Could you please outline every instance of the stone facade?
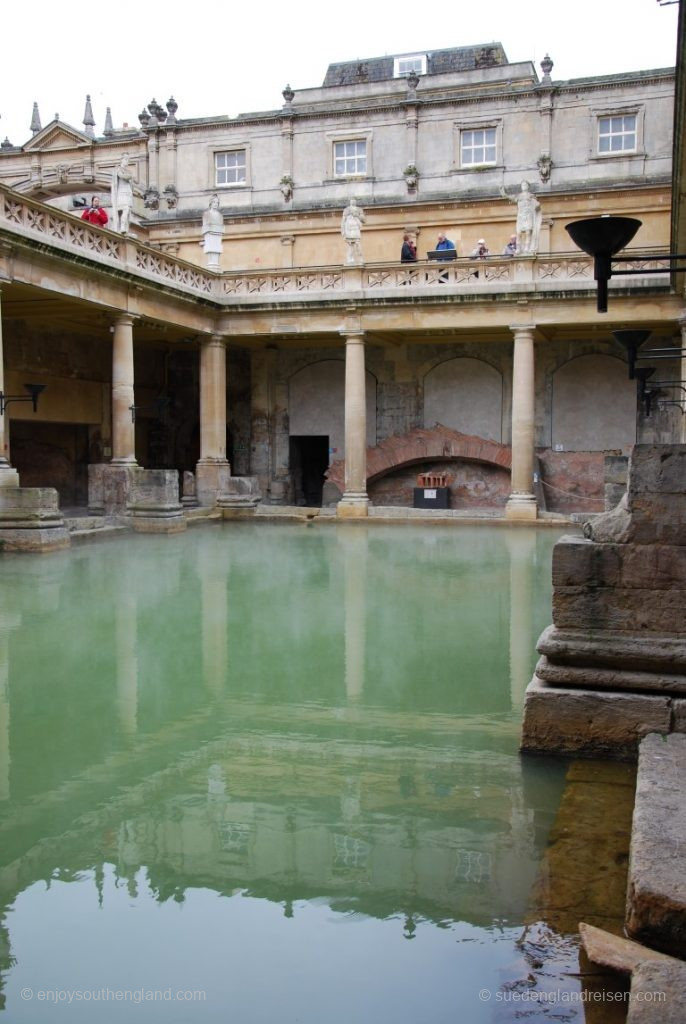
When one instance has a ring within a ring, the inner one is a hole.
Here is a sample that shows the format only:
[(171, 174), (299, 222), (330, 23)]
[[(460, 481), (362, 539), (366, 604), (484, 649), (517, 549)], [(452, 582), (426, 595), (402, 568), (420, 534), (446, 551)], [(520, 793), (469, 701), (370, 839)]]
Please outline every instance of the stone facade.
[[(350, 337), (359, 336), (364, 367), (364, 437), (371, 460), (376, 446), (437, 425), (513, 448), (510, 491), (519, 493), (514, 514), (535, 517), (537, 506), (559, 512), (598, 511), (605, 505), (604, 458), (626, 457), (635, 442), (673, 442), (681, 430), (681, 411), (658, 400), (648, 415), (626, 373), (626, 353), (611, 335), (614, 327), (649, 320), (654, 336), (645, 348), (680, 343), (682, 304), (664, 282), (642, 275), (644, 249), (668, 243), (673, 76), (671, 69), (553, 83), (548, 62), (541, 79), (530, 62), (509, 63), (500, 43), (418, 55), (418, 76), (399, 75), (394, 58), (331, 66), (322, 87), (284, 92), (282, 108), (248, 115), (187, 119), (150, 104), (137, 129), (112, 129), (99, 138), (53, 121), (22, 145), (0, 151), (0, 234), (10, 248), (0, 250), (5, 393), (19, 394), (28, 378), (47, 385), (35, 415), (28, 405), (9, 405), (7, 455), (26, 486), (56, 486), (63, 506), (84, 504), (89, 466), (124, 456), (143, 468), (197, 473), (200, 463), (231, 467), (217, 476), (254, 476), (264, 502), (320, 504), (327, 471), (345, 457), (350, 409)], [(604, 321), (594, 313), (592, 263), (572, 246), (564, 224), (601, 213), (639, 216), (643, 224), (636, 242), (635, 276), (610, 285), (613, 314)], [(408, 505), (414, 472), (440, 468), (454, 476), (453, 507), (502, 506), (508, 499), (506, 478), (473, 458), (403, 462), (400, 458), (382, 483), (365, 476), (375, 502)], [(96, 191), (106, 200), (111, 174), (126, 153), (135, 181), (130, 235), (82, 223), (80, 200)], [(517, 216), (508, 200), (526, 179), (543, 212), (538, 251), (521, 259), (499, 257)], [(353, 197), (364, 210), (363, 265), (345, 267), (340, 212)], [(216, 193), (223, 226), (220, 274), (202, 268), (202, 217)], [(444, 266), (425, 258), (442, 230), (455, 241), (460, 259)], [(416, 238), (420, 261), (410, 266), (399, 264), (402, 234)], [(479, 235), (489, 242), (492, 258), (475, 264), (467, 257)], [(213, 503), (220, 491), (200, 466), (201, 501)], [(531, 364), (515, 361), (516, 338), (533, 344)], [(661, 377), (678, 380), (677, 360), (662, 364)], [(44, 313), (36, 298), (47, 293), (54, 307)], [(621, 148), (611, 138), (621, 120)]]

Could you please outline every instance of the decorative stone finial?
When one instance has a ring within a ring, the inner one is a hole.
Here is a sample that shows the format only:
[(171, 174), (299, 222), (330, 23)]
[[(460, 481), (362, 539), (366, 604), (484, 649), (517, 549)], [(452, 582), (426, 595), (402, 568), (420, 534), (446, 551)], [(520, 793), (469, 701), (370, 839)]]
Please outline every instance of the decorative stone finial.
[(292, 103), (295, 93), (288, 83), (282, 91), (282, 95), (284, 99), (286, 107), (290, 107)]
[(554, 64), (549, 55), (547, 54), (540, 63), (541, 68), (543, 72), (542, 84), (550, 84), (551, 80), (551, 72)]
[(142, 129), (145, 129), (148, 125), (150, 121), (150, 115), (144, 107), (141, 112), (138, 116)]
[(86, 95), (86, 100), (83, 122), (85, 128), (85, 134), (91, 138), (95, 138), (94, 125), (95, 127), (95, 120), (93, 114), (90, 95)]
[(168, 112), (167, 123), (176, 123), (176, 112), (178, 109), (178, 104), (172, 95), (168, 100), (166, 106)]
[(2, 143), (0, 145), (0, 149), (6, 149), (13, 148), (13, 146), (8, 137), (6, 136)]
[(105, 137), (110, 137), (114, 135), (113, 120), (112, 122), (111, 108), (106, 106), (106, 112), (104, 129), (104, 133), (103, 133)]
[(159, 105), (154, 97), (147, 107), (150, 117), (149, 115), (148, 127), (156, 127), (158, 124), (157, 109), (158, 111)]
[(413, 69), (407, 77), (407, 81), (408, 89), (411, 93), (416, 93), (417, 87), (419, 83), (419, 77)]
[(37, 102), (33, 102), (33, 107), (30, 128), (33, 135), (35, 135), (42, 130), (40, 116)]

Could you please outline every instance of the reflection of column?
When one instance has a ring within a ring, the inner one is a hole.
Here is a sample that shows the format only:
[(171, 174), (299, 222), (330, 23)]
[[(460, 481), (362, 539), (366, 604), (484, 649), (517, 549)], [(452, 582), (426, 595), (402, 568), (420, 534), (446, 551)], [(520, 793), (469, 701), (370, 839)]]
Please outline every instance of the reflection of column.
[(226, 463), (226, 351), (224, 337), (215, 334), (202, 339), (200, 354), (200, 463)]
[(338, 514), (350, 516), (366, 516), (368, 511), (368, 498), (366, 490), (366, 389), (364, 332), (346, 333), (345, 388), (345, 488), (343, 496), (338, 506)]
[[(17, 472), (9, 464), (9, 425), (6, 410), (0, 418), (0, 486), (19, 486), (19, 478)], [(2, 294), (0, 289), (0, 391), (5, 394), (4, 375), (4, 362), (2, 332), (1, 302)]]
[(10, 715), (9, 692), (9, 664), (8, 637), (6, 631), (0, 629), (0, 801), (8, 800), (10, 796)]
[(135, 429), (131, 409), (134, 404), (133, 316), (123, 315), (115, 320), (113, 337), (112, 402), (112, 463), (136, 465), (135, 450)]
[(201, 588), (202, 668), (202, 677), (207, 688), (215, 695), (222, 694), (227, 680), (228, 664), (227, 636), (228, 610), (228, 566), (225, 558), (217, 565), (216, 553), (206, 547), (199, 551), (198, 571)]
[(536, 501), (533, 492), (534, 438), (534, 351), (533, 326), (512, 327), (514, 334), (513, 383), (512, 388), (512, 466), (511, 483), (512, 491), (506, 507), (506, 517), (514, 519), (535, 519), (537, 515)]
[(115, 654), (116, 676), (116, 703), (118, 720), (121, 731), (124, 735), (135, 735), (137, 728), (138, 690), (137, 627), (138, 602), (135, 588), (125, 583), (120, 589), (115, 611)]
[(506, 540), (510, 561), (510, 630), (509, 637), (511, 700), (513, 710), (523, 707), (525, 690), (531, 678), (536, 639), (532, 633), (536, 535), (533, 529), (522, 528), (507, 532)]
[(368, 548), (368, 537), (366, 528), (355, 528), (342, 532), (339, 539), (343, 542), (345, 558), (345, 672), (346, 694), (349, 701), (354, 702), (362, 698), (365, 674), (366, 624), (366, 571)]

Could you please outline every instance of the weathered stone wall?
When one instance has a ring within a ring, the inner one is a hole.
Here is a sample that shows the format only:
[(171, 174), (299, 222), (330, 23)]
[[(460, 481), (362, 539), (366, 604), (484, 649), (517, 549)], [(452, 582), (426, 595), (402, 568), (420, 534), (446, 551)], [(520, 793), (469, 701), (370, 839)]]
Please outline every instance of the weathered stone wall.
[(508, 470), (482, 463), (458, 461), (429, 461), (421, 464), (410, 466), (371, 482), (368, 487), (369, 498), (376, 505), (412, 507), (418, 472), (447, 473), (450, 492), (450, 509), (504, 507), (511, 491), (510, 474)]

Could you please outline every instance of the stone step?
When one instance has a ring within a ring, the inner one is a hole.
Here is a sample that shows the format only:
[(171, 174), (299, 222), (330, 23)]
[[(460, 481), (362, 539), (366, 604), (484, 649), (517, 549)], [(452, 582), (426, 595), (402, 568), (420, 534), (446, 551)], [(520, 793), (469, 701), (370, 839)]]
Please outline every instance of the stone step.
[(96, 529), (92, 528), (69, 530), (69, 538), (72, 545), (89, 543), (111, 538), (131, 532), (131, 527), (127, 525), (110, 525), (106, 524)]

